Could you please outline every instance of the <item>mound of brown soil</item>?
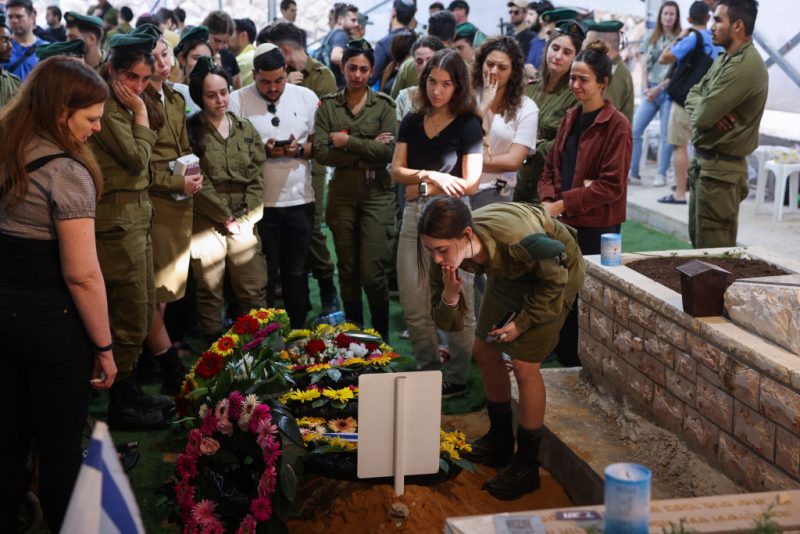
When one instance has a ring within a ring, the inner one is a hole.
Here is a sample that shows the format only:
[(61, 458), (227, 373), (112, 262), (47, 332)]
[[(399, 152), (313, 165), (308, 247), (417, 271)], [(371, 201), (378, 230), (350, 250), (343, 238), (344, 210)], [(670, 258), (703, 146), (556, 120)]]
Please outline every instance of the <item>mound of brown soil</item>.
[(657, 282), (662, 284), (679, 293), (681, 292), (680, 274), (676, 268), (694, 259), (716, 265), (731, 273), (728, 279), (729, 284), (738, 279), (783, 275), (789, 273), (762, 260), (725, 257), (699, 256), (697, 257), (666, 257), (650, 258), (628, 263), (625, 266), (630, 268)]

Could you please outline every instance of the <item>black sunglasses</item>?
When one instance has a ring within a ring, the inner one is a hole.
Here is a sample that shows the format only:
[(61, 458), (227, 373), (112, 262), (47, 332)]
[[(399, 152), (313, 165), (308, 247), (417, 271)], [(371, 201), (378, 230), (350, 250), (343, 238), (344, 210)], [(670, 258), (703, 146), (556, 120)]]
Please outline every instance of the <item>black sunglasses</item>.
[[(272, 114), (276, 114), (277, 110), (275, 104), (270, 103), (267, 107), (268, 112)], [(276, 116), (271, 119), (271, 124), (276, 127), (280, 125), (280, 121), (279, 117)]]

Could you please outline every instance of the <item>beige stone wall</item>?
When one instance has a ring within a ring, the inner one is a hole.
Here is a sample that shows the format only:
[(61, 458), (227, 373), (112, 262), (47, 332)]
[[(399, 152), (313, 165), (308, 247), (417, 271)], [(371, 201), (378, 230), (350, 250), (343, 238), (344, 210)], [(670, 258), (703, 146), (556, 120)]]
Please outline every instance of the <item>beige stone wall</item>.
[(796, 372), (758, 353), (758, 347), (749, 347), (721, 334), (728, 325), (707, 325), (639, 291), (632, 297), (623, 283), (618, 284), (600, 267), (589, 263), (586, 281), (579, 305), (580, 353), (584, 367), (594, 381), (633, 401), (638, 408), (661, 425), (683, 437), (693, 448), (735, 481), (754, 491), (800, 488), (800, 382)]

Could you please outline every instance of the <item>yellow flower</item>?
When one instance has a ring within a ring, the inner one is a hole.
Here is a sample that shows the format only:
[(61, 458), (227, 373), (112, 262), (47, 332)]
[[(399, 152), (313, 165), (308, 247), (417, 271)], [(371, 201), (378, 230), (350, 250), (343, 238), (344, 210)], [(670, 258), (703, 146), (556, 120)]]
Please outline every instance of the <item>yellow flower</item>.
[(368, 359), (367, 362), (369, 365), (376, 366), (382, 366), (386, 365), (390, 362), (392, 358), (386, 355)]
[(358, 326), (352, 323), (346, 322), (338, 326), (340, 332), (346, 332), (351, 331), (358, 330)]
[(322, 394), (326, 397), (334, 401), (342, 402), (346, 402), (355, 398), (355, 394), (354, 391), (347, 387), (341, 389), (335, 390), (337, 389), (328, 388), (324, 389)]
[(292, 330), (289, 334), (288, 339), (294, 339), (307, 338), (311, 336), (311, 331), (307, 329), (300, 329), (296, 330)]
[(362, 358), (358, 357), (354, 357), (343, 361), (341, 365), (345, 367), (358, 365), (362, 365), (368, 363)]
[(327, 425), (333, 432), (340, 433), (352, 433), (357, 431), (357, 421), (353, 417), (349, 417), (345, 419), (333, 419), (328, 421)]
[(293, 392), (293, 396), (291, 399), (302, 403), (311, 402), (316, 399), (320, 397), (320, 392), (316, 389), (309, 389), (304, 391), (296, 390)]
[(329, 364), (317, 364), (315, 365), (309, 366), (306, 370), (307, 373), (314, 373), (325, 370), (330, 369), (332, 366)]
[(321, 425), (325, 423), (325, 418), (309, 417), (303, 417), (296, 420), (297, 425), (300, 427), (313, 427)]
[(316, 334), (321, 335), (332, 335), (336, 332), (335, 328), (331, 325), (324, 323), (318, 325), (316, 330)]
[(455, 447), (453, 443), (448, 441), (440, 443), (440, 452), (446, 454), (454, 461), (460, 460), (460, 456)]
[(302, 436), (304, 443), (307, 443), (313, 441), (319, 441), (323, 439), (323, 436), (319, 433), (314, 432), (310, 432), (308, 433), (302, 435)]
[(372, 335), (380, 339), (382, 339), (382, 338), (379, 332), (371, 328), (369, 328), (364, 330), (364, 333)]
[(223, 356), (227, 356), (233, 353), (239, 343), (239, 337), (235, 334), (230, 334), (222, 337), (213, 343), (211, 347), (211, 350)]
[(348, 450), (355, 450), (357, 447), (355, 443), (347, 441), (337, 437), (333, 437), (328, 439), (328, 444), (333, 447), (342, 448)]
[(291, 356), (288, 351), (284, 350), (282, 350), (280, 354), (280, 358), (285, 361), (291, 360), (292, 359)]

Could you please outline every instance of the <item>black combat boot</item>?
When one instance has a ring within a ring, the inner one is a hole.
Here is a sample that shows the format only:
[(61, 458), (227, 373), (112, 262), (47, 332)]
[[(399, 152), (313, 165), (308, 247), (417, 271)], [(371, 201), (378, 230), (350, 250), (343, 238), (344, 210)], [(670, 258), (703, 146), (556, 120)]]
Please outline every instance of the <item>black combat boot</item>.
[(141, 384), (153, 384), (161, 382), (163, 378), (163, 375), (159, 366), (152, 352), (145, 342), (137, 363), (136, 371), (137, 381)]
[(490, 429), (484, 436), (471, 443), (472, 451), (468, 453), (462, 453), (464, 457), (473, 462), (482, 464), (497, 468), (505, 467), (511, 460), (514, 453), (514, 436), (513, 431), (511, 402), (494, 403), (489, 401), (487, 407), (490, 423)]
[(161, 410), (146, 406), (141, 401), (141, 391), (134, 376), (131, 375), (115, 382), (109, 391), (108, 422), (111, 429), (116, 430), (161, 430), (167, 428), (168, 424)]
[(389, 306), (388, 302), (375, 305), (371, 304), (370, 305), (371, 320), (373, 328), (379, 332), (384, 341), (389, 342)]
[(323, 278), (318, 280), (320, 295), (320, 300), (321, 310), (320, 315), (325, 316), (340, 310), (339, 300), (332, 276), (327, 278)]
[(163, 376), (161, 391), (163, 395), (173, 396), (177, 395), (188, 371), (180, 359), (177, 351), (174, 347), (170, 347), (166, 352), (154, 357), (161, 369)]
[(344, 305), (345, 317), (348, 322), (354, 323), (360, 326), (363, 325), (363, 306), (361, 300), (356, 300), (354, 301), (346, 301), (342, 304)]
[(488, 480), (483, 484), (482, 489), (486, 489), (493, 497), (503, 500), (515, 500), (526, 494), (534, 491), (540, 487), (539, 463), (538, 456), (540, 444), (544, 433), (544, 428), (532, 430), (519, 426), (517, 430), (517, 450), (508, 466), (503, 469), (494, 477)]

